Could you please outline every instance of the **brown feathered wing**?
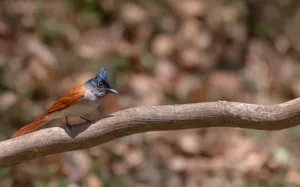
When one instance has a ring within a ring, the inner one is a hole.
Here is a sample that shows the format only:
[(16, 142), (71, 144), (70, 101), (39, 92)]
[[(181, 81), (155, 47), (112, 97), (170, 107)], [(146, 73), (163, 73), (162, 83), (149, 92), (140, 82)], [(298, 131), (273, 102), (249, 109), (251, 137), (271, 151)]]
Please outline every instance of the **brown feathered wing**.
[(53, 119), (53, 118), (50, 117), (49, 114), (60, 111), (69, 107), (74, 104), (75, 104), (81, 100), (84, 97), (85, 93), (85, 87), (82, 85), (81, 85), (73, 88), (69, 91), (62, 97), (56, 101), (53, 105), (48, 108), (47, 112), (42, 115), (42, 116), (35, 120), (31, 123), (24, 127), (19, 130), (13, 137), (15, 137), (25, 134), (23, 133), (28, 133), (33, 131), (37, 129), (39, 127), (47, 123)]

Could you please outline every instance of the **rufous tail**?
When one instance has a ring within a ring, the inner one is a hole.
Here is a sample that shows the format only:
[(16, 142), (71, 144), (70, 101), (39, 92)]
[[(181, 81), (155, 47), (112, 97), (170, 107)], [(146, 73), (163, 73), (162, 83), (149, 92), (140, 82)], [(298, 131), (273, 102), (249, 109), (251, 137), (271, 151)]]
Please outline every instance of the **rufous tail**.
[(39, 118), (34, 121), (26, 126), (22, 128), (15, 134), (14, 134), (13, 138), (16, 137), (23, 135), (24, 133), (28, 133), (33, 131), (37, 129), (39, 127), (47, 123), (53, 119), (47, 117), (47, 114), (45, 114), (43, 115)]

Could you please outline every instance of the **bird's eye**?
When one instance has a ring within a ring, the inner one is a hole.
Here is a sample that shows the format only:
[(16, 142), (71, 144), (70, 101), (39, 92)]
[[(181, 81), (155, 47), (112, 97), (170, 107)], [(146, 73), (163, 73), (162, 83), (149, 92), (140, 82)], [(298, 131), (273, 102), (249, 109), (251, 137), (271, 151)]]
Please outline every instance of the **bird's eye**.
[(101, 82), (99, 82), (98, 85), (98, 87), (103, 87), (103, 83)]

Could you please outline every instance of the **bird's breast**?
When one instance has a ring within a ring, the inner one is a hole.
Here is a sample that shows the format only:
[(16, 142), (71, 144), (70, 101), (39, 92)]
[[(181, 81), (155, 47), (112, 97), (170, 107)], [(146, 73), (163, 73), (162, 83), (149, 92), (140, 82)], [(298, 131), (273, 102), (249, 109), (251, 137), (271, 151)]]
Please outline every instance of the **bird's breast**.
[(66, 109), (65, 108), (64, 115), (67, 116), (76, 116), (88, 114), (92, 112), (96, 109), (99, 104), (100, 97), (99, 99), (93, 92), (91, 88), (85, 87), (86, 89), (84, 97), (77, 103)]
[(88, 114), (92, 112), (96, 109), (99, 104), (99, 100), (94, 100), (82, 99), (82, 100), (68, 108), (64, 111), (65, 115), (68, 116), (75, 116), (84, 115)]

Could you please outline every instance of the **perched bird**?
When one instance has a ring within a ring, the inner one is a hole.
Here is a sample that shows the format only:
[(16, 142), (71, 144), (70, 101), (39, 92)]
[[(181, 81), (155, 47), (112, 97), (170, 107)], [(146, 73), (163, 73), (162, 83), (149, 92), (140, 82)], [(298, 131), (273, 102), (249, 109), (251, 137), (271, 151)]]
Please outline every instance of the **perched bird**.
[(16, 137), (32, 131), (54, 119), (65, 117), (67, 126), (71, 127), (68, 121), (68, 116), (78, 116), (87, 121), (88, 122), (92, 122), (84, 117), (81, 117), (95, 110), (99, 103), (99, 100), (107, 94), (109, 93), (113, 93), (117, 94), (118, 92), (116, 90), (112, 89), (107, 78), (106, 73), (106, 69), (102, 68), (96, 77), (89, 80), (82, 85), (77, 86), (68, 91), (65, 95), (56, 101), (53, 105), (48, 108), (47, 112), (37, 119), (31, 123), (24, 127), (19, 130), (13, 137)]

